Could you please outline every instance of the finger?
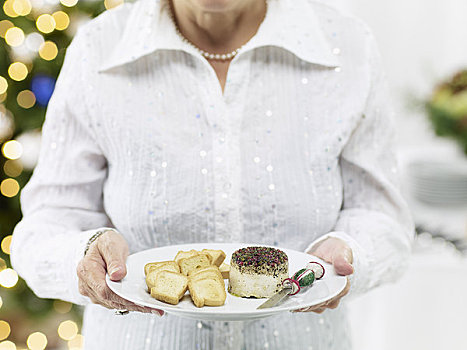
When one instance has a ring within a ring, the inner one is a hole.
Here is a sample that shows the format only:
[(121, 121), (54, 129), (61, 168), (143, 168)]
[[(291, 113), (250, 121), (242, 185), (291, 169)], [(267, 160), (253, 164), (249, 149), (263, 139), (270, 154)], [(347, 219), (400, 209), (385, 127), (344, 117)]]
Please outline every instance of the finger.
[(112, 281), (119, 281), (127, 274), (125, 262), (128, 256), (128, 245), (121, 235), (113, 231), (108, 231), (98, 238), (96, 245), (105, 263), (106, 269)]
[(351, 249), (347, 246), (337, 248), (334, 252), (332, 262), (334, 267), (337, 274), (346, 276), (352, 274), (354, 271), (352, 264), (353, 258)]

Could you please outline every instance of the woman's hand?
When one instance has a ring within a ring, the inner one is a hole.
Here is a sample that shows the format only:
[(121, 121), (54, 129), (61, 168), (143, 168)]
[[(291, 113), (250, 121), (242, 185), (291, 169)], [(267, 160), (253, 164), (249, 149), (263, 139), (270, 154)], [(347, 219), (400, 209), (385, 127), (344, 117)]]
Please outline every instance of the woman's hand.
[(161, 316), (165, 313), (161, 310), (139, 306), (118, 296), (110, 290), (105, 281), (106, 272), (108, 272), (112, 281), (116, 281), (121, 280), (127, 273), (125, 264), (129, 250), (127, 242), (122, 235), (112, 230), (108, 230), (95, 241), (91, 244), (85, 256), (79, 263), (77, 267), (77, 272), (79, 279), (79, 292), (83, 295), (89, 297), (93, 303), (99, 304), (110, 309), (125, 309), (129, 311), (138, 311), (146, 313), (153, 313)]
[[(354, 270), (352, 265), (353, 259), (352, 249), (341, 239), (330, 237), (319, 243), (310, 251), (308, 253), (318, 257), (333, 265), (337, 274), (345, 276), (352, 274)], [(347, 283), (344, 289), (340, 294), (326, 302), (307, 308), (295, 310), (292, 312), (311, 312), (322, 313), (328, 308), (333, 309), (337, 307), (342, 297), (346, 295), (351, 287), (348, 278)]]

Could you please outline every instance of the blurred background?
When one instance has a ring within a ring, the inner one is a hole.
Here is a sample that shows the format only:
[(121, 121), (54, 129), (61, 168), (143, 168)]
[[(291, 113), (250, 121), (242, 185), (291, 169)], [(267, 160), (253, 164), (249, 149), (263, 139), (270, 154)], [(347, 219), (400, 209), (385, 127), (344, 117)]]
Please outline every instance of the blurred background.
[[(410, 264), (400, 273), (404, 275), (397, 283), (380, 287), (366, 295), (348, 302), (355, 350), (445, 350), (467, 349), (467, 337), (463, 336), (467, 318), (467, 52), (467, 26), (465, 20), (467, 5), (466, 0), (403, 0), (381, 1), (355, 0), (321, 0), (363, 19), (370, 25), (378, 41), (391, 89), (398, 132), (398, 149), (402, 188), (411, 208), (418, 229)], [(121, 5), (124, 0), (7, 0), (1, 2), (0, 17), (0, 237), (0, 349), (82, 349), (81, 309), (64, 301), (40, 299), (34, 295), (11, 267), (9, 259), (9, 247), (14, 226), (21, 218), (19, 194), (32, 172), (38, 157), (41, 125), (68, 45), (80, 25), (101, 13)]]

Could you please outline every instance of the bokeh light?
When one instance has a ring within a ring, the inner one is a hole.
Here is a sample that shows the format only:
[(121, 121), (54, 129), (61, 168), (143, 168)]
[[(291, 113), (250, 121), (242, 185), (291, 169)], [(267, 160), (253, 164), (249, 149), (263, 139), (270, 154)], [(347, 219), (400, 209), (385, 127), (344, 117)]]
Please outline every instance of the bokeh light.
[(0, 37), (4, 38), (7, 30), (12, 27), (14, 27), (14, 25), (11, 21), (7, 20), (1, 20), (0, 23)]
[(9, 236), (4, 237), (2, 241), (1, 242), (1, 247), (2, 251), (6, 254), (10, 254), (10, 248), (12, 237), (12, 235), (7, 235)]
[(20, 175), (22, 173), (23, 169), (23, 165), (21, 161), (16, 160), (12, 160), (8, 159), (4, 164), (3, 169), (6, 175), (10, 177), (16, 177)]
[(15, 140), (10, 140), (6, 142), (5, 142), (2, 147), (2, 152), (4, 156), (5, 157), (9, 159), (18, 159), (21, 157), (23, 150), (22, 144)]
[(18, 27), (11, 27), (6, 31), (5, 36), (5, 40), (7, 44), (13, 47), (16, 47), (21, 45), (24, 41), (25, 37), (24, 33), (22, 29)]
[(62, 300), (57, 300), (59, 299), (55, 300), (54, 299), (53, 306), (55, 311), (62, 314), (68, 313), (72, 308), (72, 303), (67, 302)]
[(58, 53), (58, 49), (55, 43), (51, 41), (46, 41), (40, 46), (39, 51), (39, 53), (40, 57), (44, 59), (49, 61), (55, 59)]
[(0, 272), (0, 285), (6, 288), (11, 288), (15, 286), (18, 281), (18, 276), (17, 272), (10, 268), (8, 268)]
[(122, 0), (105, 0), (104, 3), (105, 8), (108, 10), (119, 6), (123, 4), (125, 2)]
[(13, 0), (6, 0), (3, 5), (3, 10), (6, 15), (13, 18), (20, 16), (14, 11), (13, 6)]
[(16, 346), (13, 342), (9, 341), (2, 341), (4, 342), (0, 342), (0, 350), (17, 350)]
[(6, 79), (2, 76), (0, 76), (0, 94), (4, 94), (7, 91), (8, 87), (8, 83)]
[(65, 6), (70, 7), (75, 6), (78, 2), (78, 0), (60, 0), (60, 3)]
[(31, 334), (30, 334), (28, 338), (27, 339), (27, 344), (30, 350), (44, 350), (47, 345), (47, 338), (44, 333), (39, 332), (35, 332)]
[(0, 295), (0, 309), (3, 305), (3, 300)]
[(37, 18), (36, 22), (36, 26), (38, 30), (44, 33), (51, 33), (55, 28), (56, 24), (54, 19), (52, 15), (48, 14), (42, 14)]
[(0, 193), (6, 197), (13, 197), (17, 195), (20, 189), (19, 183), (14, 179), (10, 178), (8, 178), (3, 180), (0, 184)]
[(31, 12), (32, 8), (32, 6), (29, 0), (13, 0), (12, 7), (14, 12), (21, 16), (25, 16), (29, 14)]
[(25, 44), (26, 46), (30, 51), (37, 52), (42, 44), (44, 43), (44, 38), (41, 34), (37, 32), (32, 32), (34, 33), (27, 34), (25, 40)]
[(37, 103), (43, 106), (46, 106), (54, 90), (55, 84), (55, 80), (53, 77), (39, 73), (33, 76), (31, 83), (31, 89), (36, 97)]
[(2, 271), (7, 268), (7, 265), (5, 260), (1, 258), (0, 259), (0, 271)]
[(61, 338), (65, 340), (71, 340), (76, 336), (78, 332), (78, 327), (77, 325), (74, 321), (68, 320), (66, 321), (61, 322), (58, 328), (58, 333), (60, 337)]
[(14, 80), (19, 81), (23, 80), (27, 77), (28, 71), (28, 70), (25, 64), (21, 62), (15, 62), (9, 65), (8, 72), (9, 76)]
[(83, 349), (84, 337), (83, 335), (79, 334), (77, 334), (72, 340), (68, 341), (68, 346), (69, 350), (79, 350)]
[(36, 101), (35, 95), (34, 95), (32, 91), (28, 90), (24, 90), (20, 92), (19, 92), (17, 96), (17, 102), (20, 107), (27, 109), (33, 107)]
[(10, 335), (11, 329), (9, 323), (5, 321), (1, 320), (0, 321), (0, 340), (2, 340), (6, 339)]
[(70, 23), (70, 19), (67, 13), (66, 13), (62, 11), (57, 11), (52, 14), (56, 24), (56, 27), (54, 27), (58, 30), (64, 30), (68, 27)]

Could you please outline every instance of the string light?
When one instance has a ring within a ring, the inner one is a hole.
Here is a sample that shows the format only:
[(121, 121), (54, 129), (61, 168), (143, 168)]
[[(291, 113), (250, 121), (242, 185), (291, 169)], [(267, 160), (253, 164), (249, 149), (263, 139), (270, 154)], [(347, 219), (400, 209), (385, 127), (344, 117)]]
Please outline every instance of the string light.
[(4, 237), (1, 243), (1, 248), (4, 253), (9, 255), (10, 253), (10, 248), (12, 237), (12, 235), (7, 235), (9, 236)]
[(0, 272), (0, 285), (6, 288), (11, 288), (15, 286), (18, 281), (18, 275), (16, 271), (10, 268), (8, 268)]
[(5, 40), (7, 44), (13, 47), (16, 47), (21, 45), (24, 41), (25, 36), (23, 31), (21, 28), (15, 27), (11, 27), (6, 31), (5, 36)]
[(27, 344), (30, 350), (44, 350), (47, 345), (47, 338), (44, 333), (38, 332), (33, 332), (27, 339)]
[(11, 198), (17, 195), (20, 189), (20, 187), (18, 183), (15, 179), (9, 178), (3, 180), (0, 184), (0, 191), (3, 196)]
[(72, 340), (78, 333), (78, 327), (76, 323), (70, 320), (66, 320), (68, 321), (64, 321), (59, 325), (58, 330), (58, 335), (63, 339), (69, 341), (67, 340)]
[(68, 346), (69, 350), (79, 350), (83, 349), (84, 340), (84, 336), (80, 334), (77, 334), (72, 340), (68, 341)]
[(19, 92), (17, 96), (17, 102), (20, 107), (27, 109), (33, 107), (36, 101), (36, 100), (35, 96), (33, 92), (29, 90), (24, 90), (20, 92)]
[(2, 340), (6, 339), (10, 335), (11, 329), (9, 323), (5, 321), (1, 320), (0, 321), (0, 340)]
[(42, 14), (37, 18), (36, 22), (36, 26), (38, 30), (44, 33), (51, 33), (55, 28), (56, 24), (54, 18), (49, 14)]
[(7, 0), (4, 2), (3, 9), (4, 13), (8, 16), (14, 18), (20, 16), (14, 11), (13, 4), (13, 0)]
[(20, 158), (22, 154), (23, 150), (21, 143), (15, 140), (10, 140), (6, 142), (5, 142), (2, 147), (2, 152), (5, 158), (11, 159), (15, 160)]
[(51, 41), (46, 41), (40, 46), (39, 51), (39, 53), (40, 57), (44, 59), (49, 61), (55, 59), (58, 53), (58, 49), (55, 43)]
[(2, 341), (4, 342), (0, 342), (0, 350), (17, 350), (16, 346), (13, 342), (9, 341)]
[(28, 70), (25, 64), (21, 62), (15, 62), (11, 64), (10, 65), (8, 69), (8, 73), (11, 78), (16, 81), (20, 81), (25, 79), (27, 77), (28, 71)]

